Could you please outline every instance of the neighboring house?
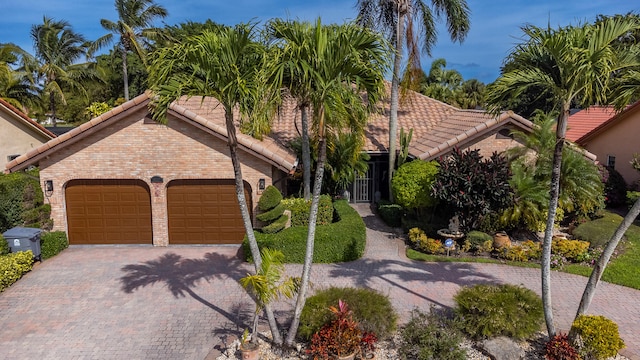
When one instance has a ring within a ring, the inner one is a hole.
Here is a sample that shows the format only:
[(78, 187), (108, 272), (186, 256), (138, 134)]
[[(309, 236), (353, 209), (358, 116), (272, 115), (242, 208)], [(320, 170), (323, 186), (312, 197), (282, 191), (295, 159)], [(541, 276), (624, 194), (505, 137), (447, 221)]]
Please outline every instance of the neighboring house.
[(640, 134), (640, 101), (629, 106), (621, 112), (616, 113), (612, 107), (594, 106), (571, 115), (568, 122), (567, 139), (576, 143), (591, 153), (595, 154), (600, 163), (618, 170), (629, 186), (640, 181), (640, 174), (629, 164), (635, 153), (640, 153), (640, 142), (638, 138)]
[[(67, 231), (71, 244), (139, 243), (156, 245), (218, 243), (240, 243), (244, 235), (235, 193), (233, 170), (228, 151), (223, 109), (214, 98), (181, 100), (170, 106), (167, 125), (159, 125), (149, 117), (149, 94), (144, 94), (7, 163), (6, 171), (19, 171), (31, 165), (38, 165), (47, 201), (51, 204), (54, 229)], [(532, 123), (510, 112), (494, 116), (475, 110), (461, 110), (413, 92), (404, 101), (399, 112), (399, 127), (415, 130), (409, 149), (410, 157), (429, 160), (448, 154), (454, 147), (480, 149), (483, 156), (519, 145), (510, 134), (512, 130), (531, 131)], [(255, 218), (255, 211), (262, 189), (272, 183), (284, 190), (288, 176), (297, 167), (297, 160), (287, 144), (298, 136), (300, 117), (293, 100), (288, 99), (274, 121), (271, 135), (260, 140), (238, 133), (240, 158), (248, 202)], [(388, 161), (388, 102), (383, 104), (380, 113), (372, 116), (366, 130), (366, 143), (363, 150), (371, 155), (369, 173), (357, 180), (353, 189), (353, 200), (360, 202), (371, 201), (377, 196), (388, 197), (385, 180)]]
[(0, 164), (5, 164), (19, 156), (33, 150), (55, 137), (55, 135), (4, 100), (0, 98)]

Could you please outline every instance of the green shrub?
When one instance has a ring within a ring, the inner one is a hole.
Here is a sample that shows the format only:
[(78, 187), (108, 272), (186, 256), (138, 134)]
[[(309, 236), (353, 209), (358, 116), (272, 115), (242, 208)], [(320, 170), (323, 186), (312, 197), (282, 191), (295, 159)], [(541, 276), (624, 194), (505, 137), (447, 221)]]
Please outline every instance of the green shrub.
[[(320, 225), (316, 227), (314, 254), (313, 261), (317, 263), (331, 263), (357, 260), (364, 252), (366, 237), (366, 228), (362, 219), (356, 211), (344, 200), (340, 200), (333, 203), (338, 220), (327, 225)], [(255, 233), (260, 248), (265, 247), (282, 251), (285, 255), (286, 261), (290, 263), (303, 263), (306, 251), (306, 243), (308, 228), (304, 226), (293, 226), (274, 234)], [(251, 260), (248, 242), (246, 236), (242, 246), (249, 262)]]
[(347, 303), (352, 311), (354, 320), (358, 322), (363, 332), (372, 332), (379, 338), (384, 338), (388, 336), (396, 329), (397, 315), (388, 297), (372, 289), (346, 287), (346, 288), (333, 287), (320, 291), (307, 299), (301, 315), (298, 335), (308, 341), (312, 335), (332, 320), (332, 313), (328, 310), (329, 306), (335, 306), (341, 300)]
[[(291, 223), (292, 227), (299, 226), (307, 226), (310, 212), (311, 200), (307, 201), (301, 198), (293, 198), (291, 199), (284, 199), (282, 202), (286, 209), (291, 210)], [(317, 221), (317, 225), (323, 225), (330, 224), (333, 220), (333, 209), (330, 195), (321, 195), (318, 207)]]
[(617, 324), (611, 320), (603, 316), (587, 315), (581, 315), (572, 325), (579, 337), (579, 347), (580, 351), (585, 358), (605, 359), (616, 355), (618, 351), (625, 347), (624, 341), (620, 337)]
[(66, 234), (64, 231), (57, 231), (53, 232), (46, 232), (41, 235), (41, 255), (42, 259), (47, 259), (52, 257), (56, 255), (68, 247), (68, 242)]
[(266, 234), (274, 234), (284, 229), (287, 222), (289, 218), (289, 216), (285, 214), (282, 215), (282, 216), (270, 224), (266, 226), (262, 227), (261, 231)]
[(49, 219), (50, 213), (50, 206), (44, 204), (44, 196), (39, 184), (39, 174), (37, 170), (32, 171), (18, 172), (7, 174), (0, 173), (0, 233), (17, 226), (50, 228), (51, 224)]
[(22, 277), (24, 273), (31, 271), (33, 264), (33, 253), (30, 251), (23, 252), (11, 253), (6, 255), (0, 256), (0, 292), (2, 292)]
[(258, 202), (258, 209), (262, 211), (267, 211), (272, 209), (276, 207), (280, 203), (283, 198), (281, 193), (274, 185), (269, 185), (263, 192)]
[(572, 344), (569, 339), (567, 334), (558, 333), (550, 340), (549, 340), (545, 346), (545, 360), (580, 360), (581, 358), (578, 352)]
[(605, 183), (604, 189), (605, 201), (608, 206), (616, 207), (624, 204), (627, 191), (627, 185), (624, 179), (620, 173), (614, 169), (608, 167), (606, 169), (608, 172), (608, 176)]
[(399, 353), (402, 359), (419, 360), (430, 360), (434, 359), (443, 360), (462, 360), (466, 359), (466, 351), (460, 345), (464, 338), (454, 320), (448, 319), (442, 314), (437, 313), (432, 307), (430, 313), (426, 314), (417, 310), (413, 310), (409, 321), (400, 331), (401, 341), (399, 349)]
[(415, 248), (419, 250), (428, 254), (440, 254), (444, 252), (444, 246), (440, 240), (429, 238), (422, 229), (416, 228), (412, 228), (409, 232), (409, 239)]
[(414, 160), (399, 167), (397, 171), (393, 174), (391, 185), (395, 201), (404, 208), (415, 210), (421, 208), (432, 206), (436, 204), (436, 200), (431, 194), (431, 187), (435, 180), (438, 170), (438, 163), (435, 161), (428, 162), (420, 160)]
[(640, 197), (640, 191), (628, 191), (626, 194), (626, 204), (630, 209)]
[(520, 244), (502, 248), (499, 253), (498, 256), (507, 260), (512, 261), (526, 262), (532, 259), (539, 259), (541, 256), (542, 250), (541, 243), (528, 240)]
[(577, 240), (561, 239), (554, 239), (552, 242), (552, 253), (558, 255), (562, 256), (568, 260), (575, 262), (582, 262), (588, 255), (589, 246), (589, 242)]
[(543, 318), (543, 310), (541, 298), (530, 290), (523, 287), (505, 284), (507, 285), (479, 285), (463, 288), (454, 296), (457, 306), (455, 311), (461, 320), (462, 330), (474, 339), (489, 338), (499, 336), (505, 336), (520, 339), (528, 338), (540, 329)]
[(284, 205), (280, 204), (277, 205), (277, 206), (272, 209), (260, 214), (256, 216), (257, 219), (263, 222), (271, 222), (279, 218), (283, 215), (285, 209)]
[(466, 236), (466, 240), (468, 240), (471, 246), (470, 250), (476, 252), (481, 250), (484, 243), (489, 240), (493, 240), (493, 237), (490, 235), (480, 231), (474, 230), (469, 232)]
[(6, 240), (0, 232), (0, 256), (10, 253), (10, 249), (9, 245)]
[(377, 207), (378, 213), (384, 222), (388, 225), (392, 227), (401, 227), (402, 218), (404, 213), (402, 206), (385, 201), (380, 201)]

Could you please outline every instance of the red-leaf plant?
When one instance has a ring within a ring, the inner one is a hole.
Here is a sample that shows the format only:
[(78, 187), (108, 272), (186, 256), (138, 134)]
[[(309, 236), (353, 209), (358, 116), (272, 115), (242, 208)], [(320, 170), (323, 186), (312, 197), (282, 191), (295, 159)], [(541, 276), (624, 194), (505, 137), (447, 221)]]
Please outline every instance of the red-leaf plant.
[[(334, 314), (334, 319), (329, 323), (325, 325), (317, 332), (313, 335), (310, 347), (307, 351), (315, 360), (324, 360), (336, 356), (346, 356), (355, 353), (359, 351), (363, 341), (363, 333), (359, 328), (357, 323), (353, 318), (347, 304), (340, 299), (337, 308), (332, 306), (328, 309)], [(367, 337), (367, 344), (371, 343), (373, 346), (375, 335)]]

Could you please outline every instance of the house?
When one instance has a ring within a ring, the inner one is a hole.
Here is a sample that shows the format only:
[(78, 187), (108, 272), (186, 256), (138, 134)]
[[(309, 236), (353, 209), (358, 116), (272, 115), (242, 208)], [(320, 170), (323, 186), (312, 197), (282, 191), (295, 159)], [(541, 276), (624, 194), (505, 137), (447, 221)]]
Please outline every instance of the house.
[[(244, 238), (244, 230), (235, 192), (234, 173), (227, 146), (227, 135), (222, 107), (213, 99), (207, 99), (206, 119), (189, 108), (200, 104), (199, 98), (180, 104), (171, 104), (166, 125), (159, 124), (150, 118), (148, 107), (150, 100), (148, 94), (143, 94), (11, 161), (6, 167), (9, 172), (17, 171), (38, 163), (46, 201), (51, 204), (54, 229), (67, 231), (70, 244), (144, 244), (165, 246), (171, 244), (239, 243)], [(239, 155), (244, 181), (246, 198), (250, 209), (255, 208), (260, 194), (264, 187), (282, 180), (296, 167), (296, 158), (287, 148), (270, 139), (260, 141), (238, 133)]]
[(622, 176), (627, 184), (631, 185), (640, 181), (640, 173), (633, 168), (630, 163), (634, 154), (640, 153), (640, 141), (637, 140), (640, 133), (640, 100), (618, 113), (610, 106), (593, 106), (578, 112), (570, 116), (568, 122), (567, 139), (576, 143), (591, 153), (595, 154), (599, 162), (618, 171)]
[(55, 135), (33, 120), (16, 108), (4, 100), (0, 98), (0, 163), (4, 164), (14, 159), (20, 155), (24, 154), (40, 146), (55, 137)]
[[(244, 230), (236, 200), (233, 169), (228, 153), (223, 107), (213, 98), (181, 99), (170, 106), (167, 125), (160, 125), (151, 119), (148, 111), (149, 95), (143, 94), (7, 163), (6, 171), (13, 172), (38, 164), (46, 198), (51, 205), (55, 230), (66, 230), (71, 244), (101, 244), (124, 243), (149, 244), (164, 246), (172, 244), (237, 243), (243, 240)], [(510, 112), (494, 116), (477, 110), (461, 110), (413, 92), (403, 101), (399, 115), (399, 127), (415, 130), (408, 154), (415, 158), (430, 160), (449, 153), (453, 148), (480, 148), (485, 156), (519, 144), (510, 135), (512, 129), (531, 131), (531, 122)], [(300, 117), (293, 100), (288, 98), (273, 124), (271, 135), (260, 140), (238, 133), (240, 159), (248, 202), (255, 224), (255, 211), (262, 189), (271, 184), (284, 188), (288, 176), (297, 166), (296, 156), (288, 147), (289, 141), (297, 137)], [(354, 184), (354, 201), (364, 202), (388, 194), (385, 179), (388, 161), (388, 102), (381, 105), (380, 113), (372, 116), (366, 131), (365, 149), (371, 156), (369, 172)]]

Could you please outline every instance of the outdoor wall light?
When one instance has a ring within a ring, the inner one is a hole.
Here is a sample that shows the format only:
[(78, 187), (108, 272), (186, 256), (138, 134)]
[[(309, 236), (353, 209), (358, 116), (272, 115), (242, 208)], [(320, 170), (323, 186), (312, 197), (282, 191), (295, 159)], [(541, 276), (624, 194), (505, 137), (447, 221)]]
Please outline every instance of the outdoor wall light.
[(264, 178), (260, 178), (258, 182), (258, 190), (262, 191), (265, 190), (265, 185), (266, 183)]
[(50, 196), (53, 192), (54, 189), (52, 180), (47, 180), (44, 182), (45, 194), (46, 196)]
[(155, 175), (157, 176), (150, 177), (152, 178), (150, 180), (152, 184), (155, 183), (163, 183), (163, 178), (159, 176)]

